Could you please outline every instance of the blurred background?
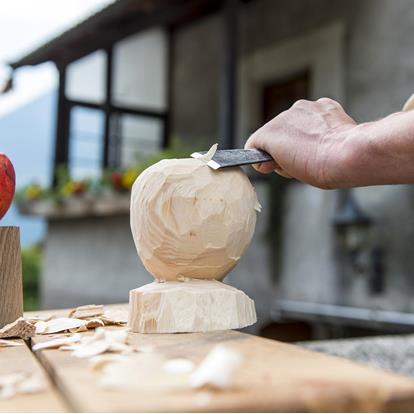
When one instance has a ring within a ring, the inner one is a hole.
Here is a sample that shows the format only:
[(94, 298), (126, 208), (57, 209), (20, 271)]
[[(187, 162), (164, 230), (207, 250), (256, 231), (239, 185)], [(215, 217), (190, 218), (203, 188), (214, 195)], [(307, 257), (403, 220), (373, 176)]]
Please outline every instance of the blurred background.
[[(12, 159), (16, 170), (18, 191), (14, 205), (1, 224), (21, 226), (26, 309), (68, 307), (90, 303), (128, 302), (128, 290), (152, 281), (136, 254), (129, 228), (129, 191), (135, 178), (145, 167), (162, 158), (184, 156), (218, 142), (221, 148), (239, 148), (254, 130), (301, 98), (314, 99), (325, 96), (338, 100), (356, 121), (367, 122), (400, 110), (405, 100), (414, 92), (414, 54), (412, 50), (414, 6), (411, 0), (114, 0), (72, 0), (66, 3), (49, 0), (2, 0), (0, 6), (0, 149)], [(412, 186), (395, 186), (325, 191), (275, 176), (259, 176), (247, 168), (262, 205), (252, 246), (226, 281), (242, 289), (256, 301), (259, 321), (251, 332), (286, 341), (414, 332), (414, 213), (414, 191)]]

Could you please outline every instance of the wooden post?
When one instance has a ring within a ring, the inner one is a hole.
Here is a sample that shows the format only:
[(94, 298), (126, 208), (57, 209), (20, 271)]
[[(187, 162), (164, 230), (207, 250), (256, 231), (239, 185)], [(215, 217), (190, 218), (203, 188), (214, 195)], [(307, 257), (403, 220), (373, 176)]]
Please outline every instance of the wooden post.
[(236, 143), (235, 135), (236, 123), (237, 83), (238, 35), (238, 0), (225, 0), (223, 8), (223, 50), (224, 54), (223, 58), (221, 79), (220, 86), (219, 136), (220, 149), (233, 149)]
[(0, 328), (7, 324), (12, 322), (23, 314), (23, 301), (22, 278), (21, 252), (20, 249), (20, 235), (18, 227), (0, 227)]
[(106, 86), (105, 93), (105, 102), (104, 107), (105, 115), (103, 148), (102, 161), (102, 169), (109, 167), (114, 167), (113, 162), (111, 151), (111, 117), (113, 113), (111, 110), (112, 97), (113, 59), (113, 50), (112, 45), (106, 49), (106, 78), (105, 82)]
[(54, 163), (52, 181), (53, 186), (57, 186), (57, 168), (60, 166), (68, 166), (69, 156), (70, 119), (70, 114), (71, 108), (65, 95), (66, 83), (66, 64), (57, 64), (57, 67), (59, 75), (58, 102), (57, 103), (57, 120), (56, 125), (55, 146)]

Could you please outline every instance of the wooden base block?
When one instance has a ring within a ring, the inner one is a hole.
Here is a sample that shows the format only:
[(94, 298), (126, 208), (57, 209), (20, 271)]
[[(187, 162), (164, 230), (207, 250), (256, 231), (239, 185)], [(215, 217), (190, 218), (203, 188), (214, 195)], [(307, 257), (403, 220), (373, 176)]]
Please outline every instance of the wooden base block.
[(132, 332), (143, 333), (163, 333), (202, 332), (242, 328), (253, 324), (257, 321), (254, 301), (243, 292), (231, 286), (215, 280), (192, 280), (187, 282), (172, 281), (160, 283), (154, 282), (130, 291), (128, 327)]
[(20, 243), (20, 235), (18, 227), (0, 227), (0, 328), (9, 323), (15, 321), (18, 317), (22, 316), (23, 310), (22, 275)]

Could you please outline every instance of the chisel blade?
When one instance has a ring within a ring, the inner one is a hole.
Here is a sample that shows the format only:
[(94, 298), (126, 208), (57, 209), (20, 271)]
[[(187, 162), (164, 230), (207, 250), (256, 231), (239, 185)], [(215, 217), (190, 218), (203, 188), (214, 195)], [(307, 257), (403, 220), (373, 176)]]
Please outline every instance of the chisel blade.
[[(208, 166), (216, 170), (222, 168), (233, 167), (245, 165), (265, 162), (272, 161), (272, 157), (266, 152), (258, 149), (232, 149), (228, 150), (217, 150), (211, 160), (207, 162)], [(195, 152), (191, 154), (191, 157), (196, 158), (200, 158), (204, 156), (208, 151), (202, 151), (200, 152)]]

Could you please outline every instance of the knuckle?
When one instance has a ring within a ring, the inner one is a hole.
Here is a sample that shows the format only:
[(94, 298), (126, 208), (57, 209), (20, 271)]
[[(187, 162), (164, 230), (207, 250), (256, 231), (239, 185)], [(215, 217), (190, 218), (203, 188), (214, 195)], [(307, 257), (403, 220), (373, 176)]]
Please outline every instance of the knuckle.
[(297, 107), (304, 107), (309, 105), (313, 103), (312, 102), (304, 99), (300, 99), (298, 100), (294, 103), (292, 107), (294, 108)]
[(320, 103), (334, 103), (335, 101), (330, 98), (326, 97), (322, 97), (318, 99), (317, 102)]
[(321, 104), (325, 106), (330, 109), (336, 109), (341, 108), (340, 104), (336, 101), (330, 98), (326, 97), (322, 97), (317, 100), (317, 103)]

